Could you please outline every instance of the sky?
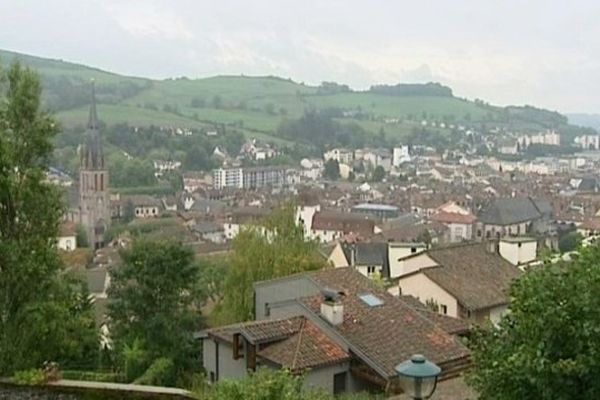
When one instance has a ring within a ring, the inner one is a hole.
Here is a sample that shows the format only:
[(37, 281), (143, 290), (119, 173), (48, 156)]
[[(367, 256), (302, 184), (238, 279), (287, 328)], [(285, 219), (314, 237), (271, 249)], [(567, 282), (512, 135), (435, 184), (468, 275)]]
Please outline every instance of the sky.
[(457, 96), (484, 100), (496, 105), (529, 104), (563, 112), (600, 113), (600, 0), (437, 0), (252, 0), (0, 0), (0, 48), (80, 63), (123, 74), (156, 78), (184, 76), (198, 78), (222, 74), (275, 75), (311, 84), (329, 80), (347, 84), (356, 89), (364, 89), (373, 84), (408, 82), (440, 82), (451, 87)]

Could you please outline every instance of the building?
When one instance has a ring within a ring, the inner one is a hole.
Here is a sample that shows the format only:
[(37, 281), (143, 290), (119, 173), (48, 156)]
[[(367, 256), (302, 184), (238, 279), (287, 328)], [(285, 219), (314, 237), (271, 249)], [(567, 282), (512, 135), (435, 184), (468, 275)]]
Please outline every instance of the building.
[(109, 174), (104, 155), (99, 130), (94, 89), (94, 85), (92, 81), (92, 96), (88, 122), (85, 134), (85, 141), (80, 151), (79, 196), (79, 221), (86, 231), (88, 241), (91, 247), (97, 249), (104, 245), (104, 234), (110, 225), (111, 215), (109, 193)]
[(60, 227), (59, 231), (59, 235), (57, 239), (57, 248), (61, 250), (68, 251), (72, 251), (77, 248), (76, 231), (76, 227), (74, 223), (70, 222), (63, 222)]
[(480, 210), (477, 217), (477, 233), (476, 238), (481, 239), (500, 238), (506, 236), (520, 236), (533, 233), (540, 234), (548, 233), (550, 229), (549, 223), (553, 213), (553, 209), (548, 201), (540, 199), (535, 199), (528, 197), (511, 197), (494, 199)]
[(249, 190), (270, 187), (280, 187), (285, 184), (286, 176), (286, 168), (279, 166), (266, 166), (262, 167), (252, 167), (244, 168), (242, 173), (243, 175), (243, 182), (242, 187)]
[(441, 381), (457, 376), (469, 365), (469, 351), (456, 336), (466, 330), (461, 321), (433, 313), (420, 306), (414, 306), (414, 301), (391, 295), (351, 268), (335, 268), (256, 283), (254, 287), (254, 321), (214, 328), (201, 333), (203, 353), (203, 366), (210, 380), (239, 379), (260, 366), (270, 368), (289, 368), (293, 374), (304, 373), (304, 385), (335, 394), (371, 390), (393, 394), (401, 391), (394, 366), (419, 352), (442, 368)]
[(368, 238), (380, 231), (376, 226), (376, 219), (366, 216), (351, 213), (347, 213), (332, 211), (318, 211), (313, 214), (312, 219), (310, 235), (309, 237), (320, 241), (326, 243), (342, 237), (348, 234), (356, 235), (362, 238)]
[(351, 208), (351, 212), (357, 214), (362, 214), (371, 215), (377, 218), (384, 220), (390, 219), (397, 218), (399, 214), (399, 209), (395, 206), (382, 204), (364, 203), (355, 206)]
[(129, 207), (133, 217), (138, 218), (155, 218), (160, 215), (162, 204), (161, 200), (149, 195), (125, 195), (118, 198), (120, 199), (117, 203), (119, 208), (118, 213), (118, 217), (121, 218), (126, 217), (127, 209)]
[(495, 244), (468, 243), (430, 250), (413, 257), (411, 264), (412, 271), (401, 276), (398, 281), (397, 293), (414, 296), (423, 303), (437, 307), (441, 314), (457, 318), (466, 319), (476, 323), (482, 323), (487, 320), (497, 324), (508, 308), (509, 298), (507, 291), (513, 280), (520, 274), (520, 270), (497, 253)]
[(219, 190), (226, 188), (234, 188), (239, 189), (243, 188), (243, 172), (242, 168), (221, 168), (213, 170), (213, 188)]
[(505, 237), (498, 242), (498, 251), (501, 256), (515, 266), (531, 263), (537, 259), (537, 241), (535, 238), (521, 237)]
[(403, 163), (412, 161), (411, 160), (411, 159), (409, 151), (409, 147), (408, 145), (404, 145), (402, 146), (393, 148), (392, 155), (392, 164), (394, 167), (398, 167)]
[(473, 237), (473, 227), (476, 220), (476, 217), (470, 213), (466, 214), (455, 212), (451, 212), (441, 211), (431, 216), (430, 220), (443, 224), (449, 228), (450, 236), (450, 243), (459, 242), (471, 240)]
[(600, 150), (600, 135), (581, 135), (583, 136), (576, 137), (574, 141), (578, 145), (585, 150)]
[(323, 157), (325, 161), (334, 160), (338, 162), (338, 163), (350, 165), (354, 162), (354, 153), (352, 150), (340, 148), (335, 148), (324, 153)]
[(227, 188), (253, 190), (268, 187), (280, 187), (284, 185), (286, 181), (286, 168), (279, 166), (262, 166), (258, 167), (232, 168), (221, 168), (213, 170), (213, 189), (222, 190)]

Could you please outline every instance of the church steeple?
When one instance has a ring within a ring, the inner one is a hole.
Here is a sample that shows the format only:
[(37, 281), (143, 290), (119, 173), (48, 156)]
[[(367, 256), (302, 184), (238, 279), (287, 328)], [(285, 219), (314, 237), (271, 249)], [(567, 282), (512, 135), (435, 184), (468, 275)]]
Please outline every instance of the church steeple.
[(91, 103), (90, 107), (89, 114), (87, 129), (90, 130), (97, 130), (98, 128), (98, 121), (96, 108), (95, 89), (95, 82), (93, 78), (91, 81)]
[(91, 85), (91, 101), (88, 122), (85, 137), (85, 142), (81, 154), (81, 168), (84, 169), (91, 170), (104, 169), (104, 156), (101, 142), (98, 130), (98, 121), (95, 94), (95, 84), (93, 79)]

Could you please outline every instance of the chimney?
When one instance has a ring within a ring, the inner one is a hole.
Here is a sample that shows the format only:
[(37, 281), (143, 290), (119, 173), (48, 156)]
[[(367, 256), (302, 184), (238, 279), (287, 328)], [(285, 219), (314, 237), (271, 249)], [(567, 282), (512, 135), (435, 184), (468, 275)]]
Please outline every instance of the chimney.
[(321, 316), (326, 320), (332, 325), (336, 326), (341, 324), (344, 320), (343, 309), (343, 305), (341, 301), (341, 294), (343, 293), (333, 289), (325, 288), (322, 292), (324, 299), (321, 304)]

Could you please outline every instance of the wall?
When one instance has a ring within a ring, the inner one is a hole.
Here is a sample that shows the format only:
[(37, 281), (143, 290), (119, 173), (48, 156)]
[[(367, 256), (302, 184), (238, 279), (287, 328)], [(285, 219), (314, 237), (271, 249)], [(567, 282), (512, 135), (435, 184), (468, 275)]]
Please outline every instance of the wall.
[(398, 261), (396, 257), (392, 258), (393, 253), (392, 253), (390, 248), (389, 262), (390, 274), (390, 278), (394, 279), (411, 273), (419, 270), (420, 269), (437, 265), (437, 263), (424, 253), (420, 254), (416, 256), (404, 259), (405, 260)]
[(459, 317), (457, 300), (450, 294), (422, 273), (417, 273), (400, 279), (399, 284), (402, 295), (411, 295), (418, 298), (423, 303), (430, 299), (435, 300), (440, 306), (444, 304), (447, 308), (447, 315), (458, 318)]
[(346, 256), (343, 251), (340, 244), (337, 244), (334, 248), (330, 255), (328, 259), (328, 262), (332, 263), (334, 267), (338, 268), (341, 267), (345, 267), (349, 266), (349, 260), (347, 260)]
[(519, 242), (512, 241), (503, 241), (501, 240), (499, 244), (499, 252), (502, 257), (514, 265), (518, 265), (536, 260), (537, 255), (537, 243), (535, 240), (531, 240)]
[(76, 236), (72, 235), (74, 236), (63, 236), (58, 238), (58, 242), (57, 245), (58, 249), (64, 250), (67, 251), (71, 251), (75, 250), (76, 246)]
[(255, 298), (255, 319), (259, 320), (271, 318), (267, 314), (265, 304), (272, 304), (278, 302), (319, 294), (320, 291), (316, 284), (304, 276), (295, 276), (262, 283), (255, 284), (254, 288)]
[(304, 386), (308, 388), (322, 389), (328, 393), (333, 393), (334, 385), (334, 374), (346, 372), (346, 392), (351, 391), (354, 386), (349, 369), (349, 362), (339, 364), (311, 370), (305, 377)]
[[(227, 343), (209, 338), (203, 340), (203, 365), (207, 373), (207, 379), (210, 379), (211, 372), (214, 373), (215, 379), (219, 380), (228, 379), (236, 379), (244, 377), (246, 374), (246, 361), (243, 357), (236, 360), (233, 359), (233, 350), (231, 345)], [(218, 357), (219, 361), (217, 372), (216, 353), (216, 348), (218, 344)]]
[(490, 308), (489, 314), (489, 318), (492, 323), (497, 326), (499, 323), (503, 315), (507, 313), (508, 309), (509, 308), (505, 305), (501, 305), (503, 306), (498, 306), (491, 309)]

